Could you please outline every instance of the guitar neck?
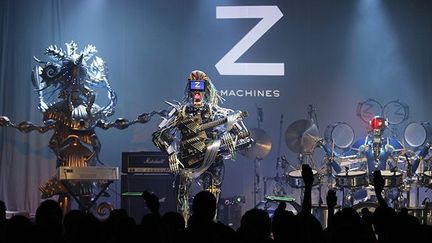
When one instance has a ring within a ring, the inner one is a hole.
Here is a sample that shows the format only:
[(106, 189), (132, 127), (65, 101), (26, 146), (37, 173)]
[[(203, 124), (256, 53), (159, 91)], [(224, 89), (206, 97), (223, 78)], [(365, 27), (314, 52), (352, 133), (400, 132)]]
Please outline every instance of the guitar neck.
[[(199, 131), (203, 131), (207, 129), (215, 127), (223, 124), (227, 122), (228, 120), (228, 118), (223, 118), (225, 119), (222, 119), (206, 123), (201, 125)], [(247, 116), (247, 112), (240, 112), (242, 113), (238, 116), (241, 118), (245, 117)]]
[(200, 127), (200, 131), (204, 131), (204, 130), (218, 126), (223, 124), (227, 122), (227, 118), (225, 118), (223, 119), (214, 121), (203, 124)]

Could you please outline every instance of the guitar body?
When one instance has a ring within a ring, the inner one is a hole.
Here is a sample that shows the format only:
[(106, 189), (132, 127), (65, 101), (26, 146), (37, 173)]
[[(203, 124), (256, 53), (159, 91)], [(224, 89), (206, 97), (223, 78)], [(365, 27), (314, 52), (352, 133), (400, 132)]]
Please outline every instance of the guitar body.
[[(212, 144), (215, 140), (220, 139), (222, 132), (229, 132), (232, 136), (236, 136), (239, 140), (237, 144), (235, 144), (235, 150), (245, 148), (250, 145), (250, 140), (248, 139), (250, 135), (248, 131), (242, 131), (235, 134), (231, 133), (231, 131), (222, 131), (217, 129), (216, 127), (228, 122), (228, 118), (226, 117), (219, 119), (211, 120), (209, 112), (204, 111), (198, 112), (184, 119), (180, 122), (178, 127), (182, 136), (180, 143), (180, 159), (187, 170), (188, 169), (194, 169), (202, 167), (207, 150), (207, 147)], [(220, 147), (218, 149), (217, 157), (221, 158), (224, 154), (229, 152), (224, 143), (221, 139)], [(241, 112), (236, 119), (237, 120), (247, 116), (247, 112)]]
[(180, 144), (180, 160), (184, 164), (185, 168), (190, 169), (195, 168), (199, 168), (202, 164), (205, 152), (207, 147), (208, 139), (207, 131), (199, 131), (199, 127), (202, 125), (203, 121), (208, 120), (208, 115), (202, 114), (200, 111), (192, 116), (185, 119), (179, 124), (179, 129), (181, 133), (182, 137)]

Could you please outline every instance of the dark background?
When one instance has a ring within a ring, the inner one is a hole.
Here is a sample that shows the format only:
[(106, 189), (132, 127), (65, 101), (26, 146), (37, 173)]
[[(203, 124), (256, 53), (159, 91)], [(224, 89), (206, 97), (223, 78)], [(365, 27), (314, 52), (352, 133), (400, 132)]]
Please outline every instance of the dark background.
[[(180, 1), (158, 0), (99, 0), (85, 1), (45, 0), (41, 1), (23, 0), (0, 0), (0, 114), (6, 115), (17, 123), (26, 120), (41, 124), (42, 117), (37, 108), (37, 96), (31, 85), (30, 73), (35, 64), (33, 56), (44, 59), (43, 52), (48, 45), (55, 44), (64, 48), (64, 43), (74, 40), (81, 50), (88, 44), (96, 45), (98, 54), (108, 65), (110, 82), (119, 99), (114, 118), (120, 117), (132, 119), (141, 113), (167, 108), (163, 100), (181, 100), (187, 76), (194, 69), (205, 70), (219, 90), (279, 90), (280, 97), (249, 97), (227, 96), (223, 106), (250, 112), (250, 116), (244, 121), (249, 128), (258, 127), (256, 106), (263, 108), (264, 120), (260, 125), (273, 140), (272, 152), (261, 162), (262, 176), (275, 176), (276, 157), (283, 153), (296, 166), (296, 154), (288, 150), (283, 138), (278, 155), (280, 115), (284, 115), (282, 133), (295, 120), (307, 118), (307, 108), (310, 103), (315, 106), (321, 135), (327, 125), (341, 120), (353, 126), (357, 139), (366, 135), (366, 126), (356, 115), (357, 104), (369, 98), (377, 99), (382, 105), (398, 99), (409, 106), (410, 118), (397, 128), (401, 134), (409, 121), (431, 121), (432, 59), (432, 2), (425, 0), (395, 0), (389, 1), (367, 0), (208, 1), (190, 0)], [(40, 200), (38, 187), (55, 173), (55, 158), (47, 146), (51, 134), (24, 134), (8, 128), (0, 128), (0, 199), (5, 200), (9, 210), (23, 210), (34, 212)], [(271, 28), (240, 58), (239, 62), (285, 63), (285, 76), (254, 76), (220, 75), (214, 65), (260, 20), (256, 19), (216, 19), (216, 6), (238, 6), (269, 5), (277, 6), (284, 16)], [(158, 118), (145, 125), (136, 125), (126, 130), (96, 130), (102, 144), (101, 160), (112, 166), (121, 166), (121, 153), (127, 151), (156, 150), (149, 136), (157, 128)], [(233, 161), (227, 161), (222, 196), (246, 195), (246, 208), (253, 207), (253, 162), (240, 155)], [(111, 200), (117, 207), (120, 203), (120, 195), (114, 192)], [(323, 153), (318, 152), (315, 159), (321, 161)], [(119, 193), (118, 183), (112, 188)]]

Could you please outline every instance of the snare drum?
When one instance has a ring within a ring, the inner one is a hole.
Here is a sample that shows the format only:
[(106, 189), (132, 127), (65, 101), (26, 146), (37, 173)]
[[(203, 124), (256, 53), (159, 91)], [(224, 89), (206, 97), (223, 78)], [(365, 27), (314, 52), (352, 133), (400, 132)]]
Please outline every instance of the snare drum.
[(384, 185), (384, 187), (389, 188), (398, 187), (402, 185), (403, 181), (402, 173), (398, 171), (394, 172), (392, 172), (389, 170), (383, 170), (382, 169), (381, 174), (385, 182)]
[(432, 188), (432, 171), (425, 171), (423, 174), (423, 176), (421, 178), (422, 185), (429, 188)]
[[(296, 188), (304, 188), (304, 182), (302, 178), (301, 171), (302, 170), (295, 170), (288, 173), (288, 183), (291, 187)], [(312, 169), (314, 179), (313, 184), (313, 186), (319, 184), (319, 179), (318, 174), (316, 170)]]
[(336, 182), (336, 186), (340, 188), (354, 188), (366, 186), (368, 185), (367, 173), (364, 171), (350, 171), (346, 172), (342, 172), (337, 174), (335, 178)]

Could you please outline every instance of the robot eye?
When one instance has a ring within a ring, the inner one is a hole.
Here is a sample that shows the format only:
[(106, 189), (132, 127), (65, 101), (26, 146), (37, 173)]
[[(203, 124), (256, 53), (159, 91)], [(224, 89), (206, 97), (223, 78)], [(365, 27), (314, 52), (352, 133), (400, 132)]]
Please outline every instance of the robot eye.
[(58, 66), (54, 65), (48, 65), (44, 67), (42, 71), (41, 76), (44, 80), (51, 79), (55, 78), (58, 74), (60, 70), (60, 68)]
[(190, 91), (204, 91), (205, 89), (205, 81), (199, 80), (193, 80), (189, 82), (189, 87)]
[(376, 117), (372, 119), (369, 123), (372, 129), (382, 129), (386, 126), (386, 122), (384, 118), (380, 117)]

